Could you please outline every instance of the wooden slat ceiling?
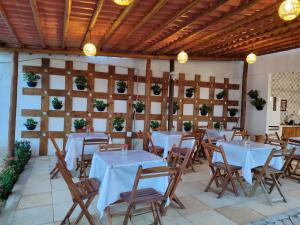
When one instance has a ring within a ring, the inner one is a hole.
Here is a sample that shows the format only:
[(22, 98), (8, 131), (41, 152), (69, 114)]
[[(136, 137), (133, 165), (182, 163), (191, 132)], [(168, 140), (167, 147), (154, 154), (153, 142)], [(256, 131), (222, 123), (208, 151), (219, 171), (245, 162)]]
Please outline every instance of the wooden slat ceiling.
[(241, 59), (252, 50), (259, 55), (300, 47), (300, 17), (290, 22), (285, 22), (280, 19), (277, 13), (278, 6), (283, 0), (136, 0), (128, 7), (118, 6), (111, 0), (0, 0), (0, 43), (2, 47), (46, 50), (69, 51), (80, 51), (85, 42), (89, 40), (91, 31), (92, 42), (98, 47), (98, 51), (109, 52), (115, 54), (157, 55), (164, 56), (174, 56), (182, 49), (188, 52), (190, 56), (217, 58)]

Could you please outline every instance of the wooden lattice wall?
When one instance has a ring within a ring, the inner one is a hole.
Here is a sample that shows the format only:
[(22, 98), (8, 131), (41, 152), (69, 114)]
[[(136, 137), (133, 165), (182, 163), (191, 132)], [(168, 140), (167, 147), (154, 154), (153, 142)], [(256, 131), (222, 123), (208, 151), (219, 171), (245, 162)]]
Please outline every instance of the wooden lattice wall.
[[(27, 72), (31, 71), (41, 75), (41, 88), (31, 88), (23, 87), (23, 95), (30, 95), (41, 96), (41, 110), (22, 109), (22, 116), (27, 117), (41, 117), (40, 131), (22, 131), (22, 138), (35, 138), (40, 139), (39, 154), (44, 155), (48, 154), (49, 117), (64, 118), (64, 131), (51, 131), (55, 138), (63, 138), (65, 147), (68, 133), (72, 132), (72, 118), (85, 118), (88, 122), (92, 123), (93, 119), (107, 119), (106, 128), (106, 132), (110, 134), (112, 138), (124, 138), (127, 144), (131, 145), (131, 137), (128, 137), (126, 132), (132, 132), (133, 112), (133, 103), (138, 100), (143, 101), (146, 106), (143, 114), (136, 114), (135, 120), (144, 120), (144, 130), (149, 130), (149, 120), (157, 120), (161, 121), (161, 130), (167, 129), (167, 116), (168, 86), (169, 72), (164, 72), (162, 78), (153, 77), (150, 71), (144, 76), (135, 76), (133, 68), (128, 68), (128, 74), (117, 74), (114, 66), (110, 65), (107, 72), (95, 72), (95, 64), (88, 64), (88, 70), (74, 70), (72, 61), (65, 61), (65, 68), (50, 68), (50, 59), (42, 59), (42, 66), (23, 66), (23, 72)], [(177, 121), (177, 130), (181, 131), (183, 128), (182, 121), (191, 121), (196, 124), (201, 121), (207, 121), (210, 127), (213, 123), (221, 120), (226, 128), (228, 122), (237, 122), (239, 118), (233, 117), (227, 117), (227, 106), (238, 106), (239, 101), (232, 101), (228, 100), (228, 90), (239, 90), (239, 84), (230, 84), (228, 78), (224, 79), (224, 83), (216, 83), (214, 77), (211, 77), (209, 82), (201, 81), (200, 75), (196, 75), (194, 81), (185, 80), (185, 74), (179, 74), (179, 80), (174, 82), (179, 87), (178, 97), (174, 99), (179, 103), (180, 108), (176, 116), (174, 114), (174, 121)], [(223, 116), (219, 117), (213, 116), (212, 112), (207, 116), (199, 116), (199, 106), (202, 104), (207, 104), (213, 107), (217, 105), (223, 105)], [(89, 86), (87, 90), (83, 91), (73, 90), (73, 79), (79, 75), (87, 77)], [(87, 112), (72, 111), (72, 97), (79, 97), (87, 99)], [(50, 89), (50, 75), (56, 75), (65, 77), (65, 90)], [(126, 120), (126, 126), (122, 133), (113, 131), (112, 119), (117, 115), (122, 115)], [(50, 110), (49, 105), (51, 96), (56, 97), (65, 97), (64, 110)], [(102, 99), (106, 99), (109, 104), (106, 112), (96, 112), (93, 108), (93, 98)], [(96, 92), (94, 88), (95, 78), (108, 79), (108, 92)], [(114, 108), (114, 100), (123, 100), (127, 101), (127, 113), (115, 113)], [(115, 92), (115, 81), (122, 80), (126, 81), (128, 85), (128, 89), (126, 94), (120, 94)], [(134, 95), (134, 82), (145, 83), (145, 95)], [(162, 92), (160, 96), (155, 96), (151, 95), (151, 87), (153, 83), (158, 83), (162, 88)], [(195, 93), (193, 98), (184, 98), (185, 86), (191, 86), (195, 87)], [(227, 94), (223, 100), (214, 100), (215, 89), (224, 89)], [(161, 114), (151, 114), (151, 102), (157, 102), (161, 103)], [(183, 104), (193, 104), (194, 108), (193, 115), (188, 116), (183, 114)], [(201, 99), (200, 92), (201, 87), (209, 88), (209, 99)], [(147, 62), (148, 72), (151, 64)]]

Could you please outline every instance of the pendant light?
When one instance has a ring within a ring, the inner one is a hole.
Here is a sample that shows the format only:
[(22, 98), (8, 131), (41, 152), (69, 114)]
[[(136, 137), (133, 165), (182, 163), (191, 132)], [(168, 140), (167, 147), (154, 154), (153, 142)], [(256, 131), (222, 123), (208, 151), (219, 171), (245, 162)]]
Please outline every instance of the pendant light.
[(85, 56), (95, 56), (97, 52), (97, 48), (96, 47), (91, 41), (91, 30), (90, 33), (90, 38), (89, 42), (85, 43), (83, 47), (83, 51)]
[(113, 0), (115, 4), (117, 4), (123, 6), (127, 6), (131, 4), (134, 0)]
[(246, 60), (248, 64), (252, 64), (256, 62), (257, 58), (257, 57), (253, 52), (249, 54), (246, 58)]
[(188, 54), (183, 50), (179, 52), (177, 56), (177, 61), (181, 64), (187, 63), (188, 59)]
[(281, 19), (285, 21), (290, 21), (295, 19), (300, 13), (300, 4), (299, 0), (286, 0), (282, 2), (278, 10), (278, 13)]

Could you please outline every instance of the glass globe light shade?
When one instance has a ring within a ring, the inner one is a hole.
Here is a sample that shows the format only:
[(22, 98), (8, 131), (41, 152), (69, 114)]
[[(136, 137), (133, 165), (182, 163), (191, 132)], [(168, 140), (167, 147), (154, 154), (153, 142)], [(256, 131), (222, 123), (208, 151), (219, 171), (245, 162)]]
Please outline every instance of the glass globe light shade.
[(188, 59), (188, 54), (186, 52), (182, 50), (182, 51), (179, 52), (177, 56), (177, 61), (182, 64), (187, 63)]
[(248, 64), (252, 64), (256, 62), (257, 58), (257, 57), (254, 53), (250, 53), (246, 58), (246, 60)]
[(297, 0), (284, 0), (286, 1), (282, 2), (278, 10), (278, 13), (281, 19), (282, 19), (285, 21), (290, 21), (295, 19), (300, 13), (300, 2)]
[(127, 6), (131, 4), (134, 0), (113, 0), (114, 2), (115, 3), (122, 6)]
[(83, 51), (86, 56), (95, 56), (97, 52), (97, 49), (95, 45), (91, 43), (86, 43), (83, 48)]

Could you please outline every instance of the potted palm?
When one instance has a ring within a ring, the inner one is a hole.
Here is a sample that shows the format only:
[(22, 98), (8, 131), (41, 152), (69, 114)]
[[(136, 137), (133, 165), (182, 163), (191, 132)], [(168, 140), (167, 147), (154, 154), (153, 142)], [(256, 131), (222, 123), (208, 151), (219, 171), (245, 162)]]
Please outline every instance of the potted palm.
[(173, 114), (174, 114), (179, 110), (179, 106), (177, 102), (175, 102), (177, 101), (173, 102)]
[(27, 72), (23, 74), (23, 77), (26, 82), (29, 88), (30, 87), (35, 87), (37, 86), (37, 82), (40, 78), (40, 76), (32, 72)]
[(258, 90), (251, 90), (247, 93), (248, 95), (251, 99), (255, 99), (258, 98), (259, 95)]
[(161, 88), (156, 82), (155, 84), (151, 86), (151, 90), (152, 90), (154, 95), (160, 95), (162, 89)]
[(74, 123), (74, 127), (77, 131), (77, 129), (84, 129), (82, 128), (86, 127), (87, 123), (85, 119), (81, 118), (82, 119), (75, 119), (73, 125)]
[(231, 117), (232, 115), (232, 117), (235, 116), (237, 114), (238, 110), (237, 108), (229, 108), (228, 111)]
[(85, 76), (77, 76), (75, 80), (75, 83), (78, 90), (84, 90), (87, 86), (87, 80)]
[(256, 109), (260, 111), (263, 110), (264, 106), (266, 103), (266, 101), (262, 98), (257, 98), (253, 100), (252, 99), (251, 104), (256, 107)]
[(117, 81), (116, 86), (117, 84), (117, 89), (118, 93), (125, 93), (125, 92), (128, 87), (126, 82), (124, 81)]
[(116, 131), (122, 131), (124, 127), (124, 125), (125, 119), (119, 116), (118, 116), (114, 118), (113, 121), (113, 127), (114, 127)]
[(94, 108), (95, 108), (99, 111), (101, 111), (101, 112), (105, 110), (105, 108), (109, 105), (102, 100), (100, 100), (94, 99), (94, 106), (93, 104)]
[(159, 121), (151, 121), (150, 124), (150, 126), (153, 131), (157, 131), (159, 129), (160, 125)]
[(30, 118), (25, 121), (27, 122), (23, 124), (26, 126), (27, 130), (35, 130), (35, 129), (37, 125), (39, 123), (32, 118)]
[(199, 109), (202, 116), (206, 116), (211, 110), (211, 108), (205, 104), (203, 104)]
[(54, 109), (60, 110), (63, 106), (63, 104), (61, 100), (60, 100), (56, 97), (54, 97), (52, 101), (52, 105)]
[(191, 98), (193, 95), (195, 90), (192, 86), (191, 88), (187, 88), (186, 91), (185, 95), (186, 93), (186, 97)]
[(191, 130), (193, 126), (191, 121), (188, 121), (183, 123), (184, 127), (184, 130), (187, 132), (191, 131)]
[(219, 100), (223, 99), (226, 95), (225, 91), (224, 90), (220, 92), (216, 95), (216, 98)]
[(145, 108), (145, 104), (141, 101), (139, 101), (134, 104), (133, 105), (137, 113), (142, 113)]

